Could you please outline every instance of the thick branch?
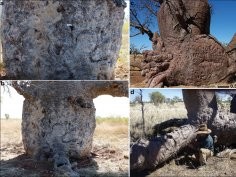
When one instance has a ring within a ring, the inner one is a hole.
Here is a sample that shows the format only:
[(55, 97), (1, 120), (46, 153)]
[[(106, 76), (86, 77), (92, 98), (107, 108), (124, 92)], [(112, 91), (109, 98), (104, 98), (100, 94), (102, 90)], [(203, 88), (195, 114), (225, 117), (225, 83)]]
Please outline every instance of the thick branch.
[(120, 81), (113, 81), (109, 82), (105, 81), (106, 82), (100, 81), (102, 82), (96, 82), (96, 84), (90, 83), (92, 82), (87, 82), (86, 85), (88, 86), (87, 89), (91, 90), (91, 96), (94, 98), (100, 95), (108, 94), (114, 96), (123, 97), (121, 96), (127, 97), (128, 95), (128, 82)]

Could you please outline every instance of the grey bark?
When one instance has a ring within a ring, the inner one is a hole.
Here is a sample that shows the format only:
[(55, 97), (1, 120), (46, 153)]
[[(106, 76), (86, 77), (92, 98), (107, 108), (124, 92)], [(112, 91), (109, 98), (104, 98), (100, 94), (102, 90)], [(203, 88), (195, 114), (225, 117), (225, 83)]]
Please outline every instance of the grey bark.
[[(196, 136), (196, 132), (198, 128), (199, 124), (206, 123), (212, 131), (212, 135), (216, 135), (218, 137), (217, 144), (219, 145), (221, 144), (227, 146), (236, 143), (236, 114), (232, 112), (225, 112), (218, 110), (215, 92), (216, 90), (197, 90), (187, 89), (183, 91), (183, 97), (184, 101), (188, 114), (187, 125), (182, 126), (172, 132), (158, 138), (154, 140), (148, 141), (144, 141), (138, 142), (132, 145), (131, 149), (130, 158), (130, 166), (131, 170), (137, 171), (147, 169), (153, 169), (162, 163), (170, 158), (175, 154), (182, 148), (188, 145)], [(235, 90), (218, 90), (216, 91), (225, 92), (229, 94), (235, 94), (236, 92)], [(235, 97), (232, 102), (231, 107), (235, 107), (236, 105), (234, 101)]]
[(96, 124), (95, 121), (95, 108), (92, 100), (99, 95), (104, 94), (109, 94), (115, 96), (128, 96), (128, 82), (109, 81), (111, 82), (99, 81), (90, 82), (88, 81), (72, 81), (68, 82), (64, 81), (34, 81), (29, 83), (23, 82), (18, 82), (14, 81), (13, 86), (19, 94), (23, 95), (25, 99), (23, 107), (22, 124), (22, 138), (25, 150), (27, 154), (38, 160), (46, 160), (50, 158), (54, 159), (54, 164), (55, 168), (63, 167), (70, 168), (69, 158), (79, 159), (83, 157), (88, 157), (92, 148), (93, 135)]
[(1, 34), (3, 46), (3, 60), (5, 64), (7, 76), (3, 79), (46, 80), (109, 80), (114, 79), (114, 68), (117, 60), (121, 42), (121, 36), (123, 23), (125, 2), (122, 0), (92, 0), (82, 1), (72, 0), (68, 1), (62, 0), (47, 1), (41, 0), (8, 0), (4, 2), (2, 18), (2, 25)]
[(153, 169), (170, 158), (177, 154), (178, 151), (190, 143), (196, 136), (195, 131), (196, 131), (196, 127), (191, 125), (185, 125), (174, 131), (175, 132), (168, 133), (165, 135), (150, 141), (144, 140), (142, 140), (131, 147), (130, 158), (130, 168), (131, 170), (140, 171), (147, 169)]

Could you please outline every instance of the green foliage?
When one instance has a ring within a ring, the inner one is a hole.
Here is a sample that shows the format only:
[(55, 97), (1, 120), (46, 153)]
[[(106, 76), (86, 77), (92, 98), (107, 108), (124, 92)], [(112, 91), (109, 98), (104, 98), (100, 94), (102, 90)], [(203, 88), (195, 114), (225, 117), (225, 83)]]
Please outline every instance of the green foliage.
[(151, 92), (153, 93), (149, 94), (150, 100), (153, 104), (154, 102), (154, 105), (157, 105), (164, 102), (165, 100), (165, 96), (163, 95), (159, 92)]

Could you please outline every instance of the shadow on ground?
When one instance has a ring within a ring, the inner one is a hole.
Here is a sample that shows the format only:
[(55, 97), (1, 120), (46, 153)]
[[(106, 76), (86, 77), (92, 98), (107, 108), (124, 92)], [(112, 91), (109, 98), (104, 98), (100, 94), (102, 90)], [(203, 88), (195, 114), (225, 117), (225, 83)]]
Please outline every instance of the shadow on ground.
[[(3, 177), (54, 177), (53, 164), (52, 162), (46, 161), (36, 161), (31, 158), (25, 154), (23, 154), (8, 160), (1, 160), (0, 163), (0, 176)], [(128, 176), (128, 174), (124, 172), (125, 173), (104, 172), (98, 172), (98, 166), (96, 160), (93, 158), (88, 158), (77, 161), (76, 162), (77, 172), (79, 172), (80, 176), (81, 177), (121, 177)], [(60, 176), (63, 177), (65, 176)]]

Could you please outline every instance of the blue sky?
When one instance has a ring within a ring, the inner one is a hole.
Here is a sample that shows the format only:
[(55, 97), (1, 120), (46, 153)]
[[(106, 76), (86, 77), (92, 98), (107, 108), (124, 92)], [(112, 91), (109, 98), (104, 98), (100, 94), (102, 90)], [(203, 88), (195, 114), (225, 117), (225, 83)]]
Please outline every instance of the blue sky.
[[(211, 34), (216, 37), (219, 41), (225, 43), (229, 43), (233, 36), (236, 32), (236, 0), (209, 0), (209, 3), (212, 4), (213, 8), (213, 13), (211, 17)], [(147, 46), (146, 50), (147, 49), (151, 49), (151, 43), (148, 38), (147, 35), (138, 35), (140, 36), (132, 37), (131, 39), (131, 43), (135, 44), (136, 46), (140, 47), (143, 45)], [(151, 28), (154, 32), (157, 31), (157, 30), (155, 26)]]
[[(148, 101), (150, 100), (149, 98), (149, 94), (153, 92), (157, 92), (157, 91), (164, 95), (167, 98), (174, 98), (172, 97), (177, 96), (182, 99), (183, 98), (182, 93), (182, 89), (177, 89), (173, 88), (175, 89), (142, 89), (143, 91), (143, 99), (144, 101)], [(139, 89), (130, 89), (130, 91), (134, 90), (134, 94), (130, 94), (130, 100), (132, 101), (135, 97), (139, 95), (138, 92), (139, 94)]]

